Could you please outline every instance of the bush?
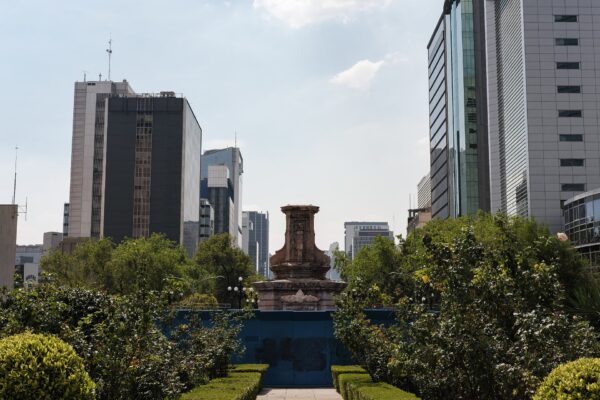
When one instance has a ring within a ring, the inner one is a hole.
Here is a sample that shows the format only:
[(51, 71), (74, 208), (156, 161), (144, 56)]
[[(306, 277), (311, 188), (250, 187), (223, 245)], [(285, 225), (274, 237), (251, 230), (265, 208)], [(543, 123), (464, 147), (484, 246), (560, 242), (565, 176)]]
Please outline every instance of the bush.
[(600, 358), (583, 358), (578, 360), (564, 364), (554, 369), (544, 380), (533, 398), (535, 400), (595, 400), (600, 399)]
[(365, 384), (373, 382), (369, 375), (361, 373), (355, 374), (349, 374), (343, 374), (339, 376), (338, 381), (339, 387), (339, 391), (342, 396), (344, 400), (351, 400), (350, 385)]
[(239, 365), (234, 365), (231, 369), (232, 372), (260, 372), (258, 373), (264, 374), (270, 366), (267, 364), (237, 364)]
[(331, 368), (333, 384), (338, 393), (340, 392), (339, 383), (339, 376), (343, 374), (349, 374), (347, 373), (358, 374), (367, 374), (367, 371), (362, 368), (362, 367), (354, 365), (343, 366), (339, 365), (333, 365)]
[(178, 308), (189, 309), (211, 310), (215, 310), (219, 309), (217, 299), (213, 295), (197, 293), (194, 293), (185, 298), (178, 304)]
[(348, 373), (342, 373), (339, 377), (342, 395), (345, 400), (420, 400), (414, 394), (406, 392), (398, 388), (383, 382), (374, 383), (369, 376), (363, 373), (354, 374)]
[(218, 378), (211, 381), (208, 384), (200, 386), (189, 392), (182, 395), (181, 400), (255, 400), (261, 388), (262, 373), (258, 372), (231, 372), (229, 376), (225, 378)]
[(28, 333), (24, 333), (5, 338), (0, 341), (0, 398), (16, 400), (41, 399), (79, 399), (83, 400), (94, 399), (95, 385), (85, 370), (82, 360), (69, 345), (57, 338), (50, 336)]

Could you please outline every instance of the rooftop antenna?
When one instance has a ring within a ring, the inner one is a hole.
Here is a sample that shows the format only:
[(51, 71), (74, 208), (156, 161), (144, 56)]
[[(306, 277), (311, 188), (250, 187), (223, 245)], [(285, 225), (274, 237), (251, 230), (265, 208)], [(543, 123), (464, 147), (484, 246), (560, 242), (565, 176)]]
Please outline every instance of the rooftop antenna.
[(99, 73), (99, 81), (101, 81), (102, 75), (103, 74)]
[(83, 72), (83, 81), (86, 82), (86, 77), (87, 71), (85, 70), (81, 71)]
[(112, 46), (112, 38), (110, 34), (109, 38), (109, 42), (108, 40), (109, 47), (106, 51), (108, 55), (108, 79), (110, 82), (111, 78), (111, 64)]
[(237, 131), (235, 131), (234, 146), (236, 149), (237, 147)]
[(18, 146), (15, 146), (15, 162), (14, 177), (13, 192), (12, 203), (13, 205), (16, 204), (16, 194), (17, 174), (17, 162), (18, 150)]

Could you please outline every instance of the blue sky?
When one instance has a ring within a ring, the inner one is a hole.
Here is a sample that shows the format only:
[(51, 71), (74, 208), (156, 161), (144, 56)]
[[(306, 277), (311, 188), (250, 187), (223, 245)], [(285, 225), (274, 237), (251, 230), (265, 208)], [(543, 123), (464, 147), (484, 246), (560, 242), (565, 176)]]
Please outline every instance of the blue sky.
[(404, 234), (410, 193), (415, 198), (417, 181), (428, 171), (428, 118), (426, 45), (442, 9), (442, 0), (344, 0), (112, 1), (97, 2), (79, 1), (5, 1), (0, 3), (0, 73), (4, 95), (0, 97), (0, 204), (12, 201), (14, 146), (19, 145), (17, 201), (22, 204), (28, 199), (28, 216), (19, 220), (18, 244), (41, 243), (43, 231), (62, 230), (62, 204), (68, 200), (73, 98), (73, 81), (82, 80), (84, 69), (89, 80), (107, 74), (106, 46), (110, 34), (113, 40), (112, 80), (127, 79), (136, 92), (176, 91), (188, 98), (204, 131), (203, 150), (233, 144), (235, 131), (245, 160), (243, 203), (246, 208), (271, 212), (271, 253), (283, 245), (284, 219), (278, 208), (284, 204), (311, 203), (322, 207), (316, 219), (316, 243), (323, 249), (336, 240), (343, 246), (344, 220), (388, 220), (396, 232)]

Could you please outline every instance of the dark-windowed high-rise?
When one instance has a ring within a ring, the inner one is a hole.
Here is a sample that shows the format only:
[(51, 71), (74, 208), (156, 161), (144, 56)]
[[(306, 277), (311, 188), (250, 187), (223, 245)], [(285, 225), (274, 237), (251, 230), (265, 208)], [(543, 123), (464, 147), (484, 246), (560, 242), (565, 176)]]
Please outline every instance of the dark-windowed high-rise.
[(68, 212), (68, 236), (77, 238), (82, 237), (100, 237), (101, 209), (103, 198), (103, 179), (106, 112), (106, 104), (108, 96), (117, 95), (134, 95), (134, 91), (125, 79), (121, 82), (103, 81), (92, 81), (76, 82), (74, 90), (73, 128), (72, 139), (70, 197)]
[(208, 199), (214, 211), (214, 234), (226, 233), (230, 234), (236, 246), (242, 248), (242, 186), (243, 160), (239, 147), (229, 147), (224, 149), (208, 150), (202, 155), (201, 164), (201, 197)]
[(487, 141), (487, 124), (485, 66), (485, 15), (483, 7), (483, 0), (445, 0), (443, 12), (428, 45), (429, 73), (430, 149), (430, 171), (432, 194), (431, 202), (433, 218), (443, 218), (474, 214), (478, 209), (489, 210), (489, 187)]
[(251, 259), (256, 268), (256, 273), (268, 278), (269, 276), (269, 217), (268, 212), (264, 213), (253, 211), (244, 211), (242, 215), (243, 241), (243, 250)]
[(144, 237), (154, 233), (160, 233), (184, 246), (191, 256), (195, 253), (199, 236), (200, 190), (200, 162), (202, 131), (186, 98), (177, 97), (171, 92), (162, 92), (158, 95), (114, 96), (107, 99), (104, 156), (104, 191), (100, 234), (104, 237), (110, 237), (117, 242), (127, 237)]

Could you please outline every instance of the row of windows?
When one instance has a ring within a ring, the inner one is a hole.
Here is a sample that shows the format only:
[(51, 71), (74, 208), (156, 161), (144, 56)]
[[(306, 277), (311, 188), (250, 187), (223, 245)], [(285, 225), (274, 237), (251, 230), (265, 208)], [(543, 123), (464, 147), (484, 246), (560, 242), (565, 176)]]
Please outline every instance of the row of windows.
[(574, 159), (571, 158), (567, 159), (560, 159), (560, 166), (563, 167), (583, 167), (584, 165), (584, 159)]
[(567, 85), (563, 86), (559, 85), (558, 87), (557, 85), (557, 92), (560, 93), (581, 93), (581, 86), (575, 85)]
[(578, 16), (576, 15), (555, 15), (555, 22), (578, 22)]
[(561, 117), (582, 117), (582, 110), (559, 110), (558, 112), (558, 116)]
[(580, 62), (557, 62), (556, 65), (558, 70), (576, 70), (580, 69)]
[(567, 184), (562, 184), (561, 186), (561, 190), (564, 191), (585, 191), (585, 184), (574, 183), (571, 183)]
[(564, 142), (583, 142), (583, 134), (560, 134), (559, 137), (559, 141)]
[(555, 44), (558, 46), (578, 46), (579, 43), (577, 38), (555, 38)]

